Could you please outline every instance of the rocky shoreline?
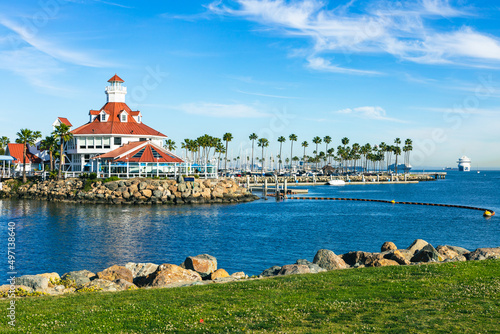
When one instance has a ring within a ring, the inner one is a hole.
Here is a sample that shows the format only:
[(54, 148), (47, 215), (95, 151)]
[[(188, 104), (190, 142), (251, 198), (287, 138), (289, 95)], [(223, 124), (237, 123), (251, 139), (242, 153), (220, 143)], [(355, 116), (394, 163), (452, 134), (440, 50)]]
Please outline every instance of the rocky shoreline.
[(17, 278), (8, 284), (0, 286), (0, 298), (6, 298), (13, 295), (19, 296), (56, 295), (71, 293), (101, 291), (108, 291), (112, 292), (142, 288), (168, 288), (231, 282), (252, 279), (261, 279), (277, 276), (310, 273), (317, 273), (334, 270), (389, 266), (414, 265), (460, 261), (470, 261), (500, 258), (500, 247), (494, 248), (479, 248), (472, 252), (464, 248), (448, 245), (435, 247), (421, 239), (416, 239), (407, 249), (398, 249), (393, 242), (385, 242), (382, 246), (380, 252), (374, 253), (358, 251), (337, 255), (331, 250), (322, 249), (317, 252), (312, 262), (305, 259), (299, 259), (293, 264), (272, 267), (264, 270), (259, 276), (248, 277), (244, 272), (237, 272), (230, 275), (226, 270), (217, 267), (217, 259), (207, 254), (188, 256), (182, 264), (178, 265), (166, 263), (159, 265), (151, 263), (134, 263), (130, 262), (124, 265), (114, 265), (99, 272), (95, 273), (86, 270), (72, 271), (61, 276), (57, 273), (47, 273), (35, 275), (25, 275)]
[(167, 180), (140, 178), (121, 180), (93, 180), (73, 178), (61, 180), (32, 181), (22, 185), (19, 180), (6, 180), (0, 192), (0, 198), (37, 199), (41, 200), (95, 204), (99, 203), (104, 204), (197, 204), (249, 202), (259, 198), (231, 179), (197, 179), (187, 182), (181, 176), (176, 180)]

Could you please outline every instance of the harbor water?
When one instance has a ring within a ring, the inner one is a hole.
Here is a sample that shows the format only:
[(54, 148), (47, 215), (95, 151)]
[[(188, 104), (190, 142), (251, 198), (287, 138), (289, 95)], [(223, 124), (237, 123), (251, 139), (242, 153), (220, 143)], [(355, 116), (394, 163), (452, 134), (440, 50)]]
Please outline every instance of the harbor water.
[[(114, 264), (123, 264), (127, 262), (180, 263), (188, 256), (206, 253), (216, 257), (220, 266), (229, 272), (242, 271), (250, 275), (258, 274), (270, 266), (289, 264), (301, 258), (312, 260), (317, 250), (324, 248), (332, 250), (337, 254), (358, 250), (376, 252), (385, 241), (392, 241), (400, 248), (406, 248), (417, 238), (424, 239), (435, 246), (443, 244), (459, 246), (472, 250), (481, 247), (500, 247), (500, 171), (466, 172), (450, 171), (445, 179), (415, 184), (347, 185), (342, 187), (324, 186), (308, 186), (309, 196), (328, 197), (344, 197), (451, 204), (482, 207), (495, 210), (498, 214), (490, 219), (483, 218), (481, 211), (442, 207), (403, 205), (371, 202), (290, 200), (277, 203), (273, 198), (244, 204), (188, 206), (133, 206), (89, 205), (28, 200), (0, 200), (0, 241), (7, 250), (8, 238), (8, 225), (15, 225), (15, 267), (18, 275), (52, 272), (63, 273), (74, 270), (86, 269), (96, 272)], [(6, 258), (0, 268), (6, 280), (9, 270)]]

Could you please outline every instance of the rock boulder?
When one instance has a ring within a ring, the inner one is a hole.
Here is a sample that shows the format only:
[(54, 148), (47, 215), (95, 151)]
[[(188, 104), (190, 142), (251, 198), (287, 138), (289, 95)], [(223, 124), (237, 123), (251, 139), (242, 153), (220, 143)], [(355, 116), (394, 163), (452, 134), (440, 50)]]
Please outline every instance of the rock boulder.
[(496, 259), (500, 258), (500, 247), (496, 247), (498, 248), (479, 248), (472, 252), (467, 254), (465, 254), (466, 259), (470, 261), (471, 260), (479, 260), (492, 259)]
[(134, 279), (138, 277), (143, 277), (148, 275), (154, 272), (158, 269), (158, 265), (151, 263), (136, 263), (130, 262), (125, 265), (125, 268), (129, 269), (132, 273)]
[(427, 244), (420, 250), (414, 254), (410, 261), (413, 262), (424, 262), (439, 261), (443, 261), (444, 259), (438, 252), (431, 244)]
[(192, 256), (187, 257), (180, 267), (187, 269), (195, 271), (201, 275), (201, 277), (206, 277), (213, 272), (217, 270), (217, 262), (216, 258), (210, 255), (206, 254), (203, 254), (192, 257)]
[(266, 277), (273, 276), (277, 275), (280, 271), (282, 267), (280, 266), (274, 266), (265, 270), (261, 273), (261, 277), (262, 276)]
[(424, 240), (420, 239), (416, 239), (407, 249), (413, 256), (415, 254), (419, 251), (425, 247), (429, 243)]
[(397, 249), (396, 245), (392, 242), (385, 242), (381, 247), (381, 252), (383, 252), (392, 250), (396, 250)]
[(300, 265), (307, 265), (311, 273), (316, 273), (323, 272), (327, 271), (323, 268), (322, 268), (317, 264), (311, 262), (305, 259), (298, 259), (295, 264)]
[(147, 276), (146, 281), (147, 285), (153, 287), (165, 287), (173, 284), (182, 283), (187, 283), (194, 282), (202, 280), (201, 276), (196, 272), (192, 270), (185, 269), (179, 266), (171, 264), (163, 264), (159, 266), (157, 271)]
[(295, 264), (291, 264), (289, 265), (284, 265), (278, 273), (277, 275), (285, 275), (300, 274), (309, 273), (311, 272), (308, 266), (306, 265)]
[(83, 285), (90, 282), (91, 278), (93, 278), (96, 276), (95, 273), (93, 273), (87, 270), (82, 270), (78, 271), (74, 271), (64, 274), (62, 277), (63, 280), (69, 280), (73, 281), (75, 285), (80, 286), (78, 285)]
[(113, 281), (117, 279), (123, 279), (131, 283), (133, 283), (133, 276), (131, 271), (125, 267), (123, 266), (114, 265), (102, 271), (97, 273), (97, 277), (100, 279), (109, 280), (109, 281)]
[(49, 279), (46, 277), (39, 275), (25, 275), (18, 277), (15, 279), (16, 285), (23, 285), (28, 287), (34, 290), (35, 291), (44, 291), (48, 289), (49, 287)]
[(212, 280), (224, 278), (231, 276), (227, 273), (227, 271), (223, 269), (219, 269), (210, 274), (210, 279)]
[(344, 260), (340, 257), (336, 255), (333, 251), (324, 249), (320, 249), (316, 254), (314, 258), (313, 263), (314, 263), (327, 270), (344, 269), (348, 267)]

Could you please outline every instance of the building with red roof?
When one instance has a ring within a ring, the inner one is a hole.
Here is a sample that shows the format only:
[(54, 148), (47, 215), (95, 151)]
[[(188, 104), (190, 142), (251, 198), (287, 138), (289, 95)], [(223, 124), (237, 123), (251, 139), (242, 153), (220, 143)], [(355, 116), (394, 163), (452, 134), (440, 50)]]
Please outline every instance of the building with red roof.
[(71, 122), (66, 118), (62, 117), (58, 117), (54, 122), (52, 125), (54, 130), (56, 126), (58, 126), (62, 124), (64, 124), (71, 128), (72, 126)]
[[(130, 175), (137, 176), (176, 174), (179, 166), (183, 163), (182, 159), (163, 147), (157, 145), (151, 141), (139, 142), (129, 142), (116, 149), (104, 154), (92, 158), (92, 170), (98, 170), (104, 174), (126, 174), (128, 178)], [(182, 166), (181, 170), (186, 170), (186, 166)]]
[[(23, 165), (23, 157), (24, 145), (21, 143), (8, 143), (5, 154), (13, 157), (16, 159), (12, 163), (16, 164), (15, 171), (22, 171)], [(31, 153), (27, 144), (26, 151), (26, 171), (28, 172), (41, 167), (42, 160), (37, 156)]]
[[(66, 150), (68, 161), (65, 168), (69, 171), (80, 171), (89, 170), (92, 165), (91, 159), (95, 157), (103, 155), (116, 150), (127, 144), (135, 142), (150, 142), (158, 147), (163, 147), (163, 141), (168, 137), (160, 132), (148, 126), (142, 122), (142, 113), (139, 111), (132, 111), (125, 102), (127, 91), (126, 87), (122, 86), (123, 80), (116, 73), (112, 78), (107, 81), (111, 84), (105, 88), (105, 93), (107, 97), (106, 103), (100, 110), (89, 110), (89, 122), (72, 130), (73, 139), (67, 143)], [(55, 121), (69, 125), (71, 124), (67, 119), (60, 117)]]

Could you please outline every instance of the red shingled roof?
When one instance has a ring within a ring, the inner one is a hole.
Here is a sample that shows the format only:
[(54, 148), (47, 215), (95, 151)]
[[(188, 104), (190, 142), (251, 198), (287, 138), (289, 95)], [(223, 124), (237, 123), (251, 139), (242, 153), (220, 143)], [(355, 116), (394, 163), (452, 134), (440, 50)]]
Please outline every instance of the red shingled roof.
[(63, 117), (58, 117), (58, 119), (61, 123), (65, 124), (70, 127), (72, 127), (72, 125), (68, 119)]
[[(92, 158), (95, 159), (113, 159), (114, 162), (126, 162), (127, 160), (130, 162), (160, 162), (158, 163), (175, 162), (181, 163), (184, 161), (171, 152), (148, 141), (138, 142), (131, 142), (105, 154)], [(154, 152), (156, 152), (158, 159), (155, 157)]]
[[(15, 163), (22, 163), (23, 161), (23, 144), (14, 143), (10, 143), (7, 145), (7, 149), (6, 153), (17, 159), (13, 162)], [(30, 153), (28, 148), (26, 148), (26, 163), (39, 163), (43, 161), (38, 157)]]
[[(71, 131), (74, 135), (85, 134), (118, 134), (131, 135), (167, 137), (167, 136), (142, 123), (138, 123), (132, 116), (138, 115), (138, 111), (134, 112), (128, 107), (126, 103), (116, 102), (107, 102), (100, 111), (90, 110), (90, 115), (97, 115), (104, 110), (109, 116), (106, 122), (101, 122), (99, 117), (96, 117), (93, 122), (88, 123)], [(127, 112), (128, 116), (126, 122), (120, 122), (120, 114), (123, 110)]]
[(112, 82), (115, 81), (120, 82), (124, 82), (124, 80), (122, 80), (119, 76), (118, 77), (116, 73), (112, 78), (108, 80), (108, 82)]
[(118, 157), (139, 146), (144, 145), (148, 142), (145, 141), (141, 142), (142, 141), (137, 141), (133, 142), (130, 142), (126, 144), (125, 144), (118, 148), (114, 150), (101, 155), (93, 158), (94, 159), (99, 158), (103, 159), (108, 158), (113, 158)]

